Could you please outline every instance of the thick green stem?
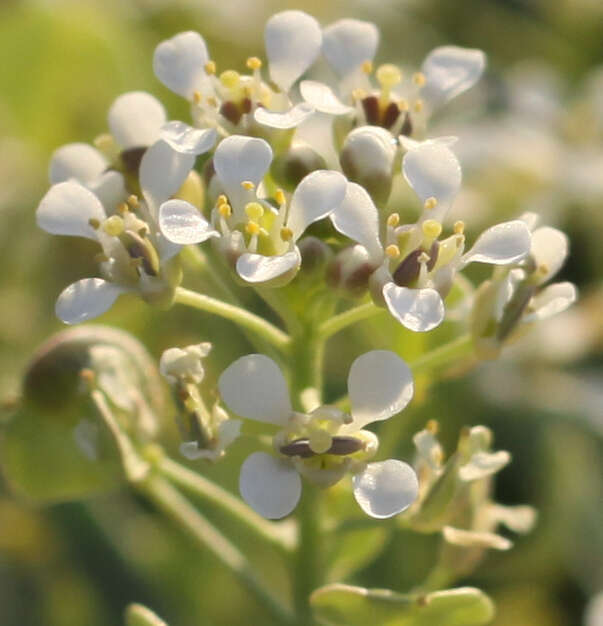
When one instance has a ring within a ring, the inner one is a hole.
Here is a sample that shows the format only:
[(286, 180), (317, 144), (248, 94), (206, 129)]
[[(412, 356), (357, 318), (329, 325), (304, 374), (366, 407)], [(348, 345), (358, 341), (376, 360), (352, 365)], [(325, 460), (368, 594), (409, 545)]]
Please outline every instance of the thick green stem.
[(347, 327), (355, 323), (369, 318), (387, 310), (380, 308), (373, 304), (373, 302), (368, 302), (353, 308), (349, 309), (339, 314), (332, 317), (324, 322), (318, 329), (318, 337), (325, 340)]
[(195, 472), (164, 456), (157, 464), (157, 469), (163, 476), (183, 489), (209, 503), (249, 530), (256, 538), (268, 543), (282, 552), (289, 553), (294, 549), (296, 541), (294, 528), (287, 522), (281, 523), (270, 522), (260, 516), (238, 498), (214, 483)]
[(288, 350), (291, 340), (289, 336), (271, 323), (256, 315), (236, 306), (224, 302), (220, 300), (179, 287), (177, 287), (175, 295), (175, 302), (217, 315), (235, 322), (244, 328), (252, 332), (275, 347), (284, 352)]
[(194, 539), (197, 543), (213, 553), (222, 563), (230, 569), (237, 578), (272, 615), (282, 624), (296, 624), (295, 617), (271, 593), (256, 576), (255, 572), (243, 554), (225, 537), (200, 514), (182, 495), (163, 478), (155, 475), (136, 484), (136, 488), (149, 498), (156, 506)]

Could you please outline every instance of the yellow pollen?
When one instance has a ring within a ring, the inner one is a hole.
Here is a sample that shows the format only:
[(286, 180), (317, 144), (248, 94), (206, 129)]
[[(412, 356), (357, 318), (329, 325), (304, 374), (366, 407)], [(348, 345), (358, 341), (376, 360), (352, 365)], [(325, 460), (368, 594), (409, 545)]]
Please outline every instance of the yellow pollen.
[(100, 223), (98, 219), (94, 218), (90, 218), (88, 222), (91, 227), (96, 230), (100, 227)]
[(219, 78), (221, 83), (227, 88), (232, 89), (236, 88), (239, 84), (240, 80), (240, 76), (239, 73), (233, 70), (227, 70), (222, 72)]
[(415, 112), (420, 113), (423, 109), (423, 102), (420, 98), (419, 100), (416, 100), (413, 105), (413, 108)]
[(128, 205), (133, 208), (137, 208), (141, 205), (140, 204), (138, 197), (134, 194), (133, 194), (128, 197), (127, 202)]
[(218, 207), (218, 211), (221, 216), (227, 218), (225, 217), (230, 217), (232, 214), (232, 210), (230, 205), (226, 202), (224, 203), (219, 205)]
[(425, 429), (431, 433), (433, 435), (437, 435), (439, 431), (439, 425), (438, 421), (434, 419), (429, 419), (425, 427)]
[(129, 212), (129, 207), (127, 203), (125, 202), (121, 202), (117, 207), (117, 211), (120, 213), (124, 214)]
[(223, 194), (220, 194), (217, 199), (217, 205), (227, 204), (228, 202), (227, 196)]
[(256, 202), (249, 202), (245, 207), (245, 212), (248, 217), (252, 220), (258, 220), (262, 217), (264, 213), (264, 209), (260, 203)]
[(414, 84), (420, 87), (424, 86), (426, 82), (426, 78), (424, 74), (421, 72), (417, 72), (412, 75), (412, 80)]
[(549, 267), (548, 265), (543, 263), (544, 264), (539, 265), (537, 269), (538, 273), (545, 275), (549, 272)]
[(383, 88), (390, 88), (398, 84), (402, 79), (402, 74), (398, 67), (392, 64), (384, 64), (379, 67), (376, 72), (376, 79)]
[(371, 61), (367, 60), (362, 63), (361, 67), (362, 71), (366, 74), (371, 74), (373, 70), (373, 65)]
[(196, 104), (200, 104), (202, 100), (202, 94), (198, 91), (194, 91), (193, 94), (193, 102)]
[(456, 221), (453, 226), (453, 230), (455, 234), (463, 234), (464, 232), (465, 225), (463, 221)]
[(249, 181), (242, 181), (241, 184), (241, 186), (245, 189), (249, 191), (253, 191), (255, 188), (255, 186), (253, 182)]
[(438, 203), (436, 198), (432, 196), (432, 197), (427, 198), (424, 203), (424, 209), (429, 210), (434, 209), (437, 205)]
[(357, 88), (352, 91), (352, 97), (355, 101), (362, 100), (367, 96), (367, 92), (363, 89), (359, 88)]
[(291, 241), (293, 237), (293, 232), (290, 228), (286, 227), (282, 227), (280, 233), (281, 239), (284, 241)]
[(278, 205), (280, 206), (285, 204), (286, 203), (286, 199), (284, 191), (282, 189), (278, 189), (275, 193), (275, 199)]
[(259, 70), (262, 66), (262, 62), (258, 57), (252, 56), (247, 59), (246, 64), (247, 67), (252, 70)]
[(258, 235), (260, 232), (260, 226), (255, 222), (251, 221), (249, 222), (248, 222), (245, 228), (246, 232), (250, 235)]
[(207, 74), (208, 74), (212, 75), (216, 73), (216, 64), (213, 60), (209, 60), (205, 65), (204, 68)]
[(400, 111), (408, 111), (409, 107), (409, 102), (405, 99), (403, 98), (398, 101), (398, 107)]
[(387, 225), (393, 228), (397, 227), (399, 225), (400, 221), (400, 217), (398, 213), (393, 213), (388, 217), (387, 221)]
[(393, 259), (398, 258), (400, 255), (400, 250), (398, 246), (394, 244), (391, 244), (387, 246), (385, 250), (385, 254), (389, 257)]
[(124, 230), (124, 226), (123, 219), (117, 215), (113, 215), (105, 220), (103, 224), (103, 228), (104, 232), (111, 236), (117, 236), (121, 234)]
[(427, 237), (434, 239), (440, 235), (442, 231), (442, 226), (437, 220), (429, 219), (423, 222), (422, 227), (423, 234)]
[(215, 97), (212, 96), (207, 98), (207, 102), (209, 105), (217, 108), (218, 104), (218, 103)]

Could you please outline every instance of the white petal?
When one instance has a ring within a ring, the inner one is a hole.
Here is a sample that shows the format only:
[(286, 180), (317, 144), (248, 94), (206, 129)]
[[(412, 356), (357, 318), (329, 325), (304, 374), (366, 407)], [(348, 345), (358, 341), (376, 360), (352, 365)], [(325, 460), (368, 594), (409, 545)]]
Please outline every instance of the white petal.
[(292, 197), (286, 225), (293, 231), (293, 237), (296, 241), (310, 224), (325, 217), (339, 206), (346, 194), (347, 182), (346, 178), (339, 172), (327, 170), (317, 170), (304, 177), (297, 187)]
[(368, 464), (365, 470), (353, 477), (353, 489), (355, 498), (363, 511), (373, 518), (382, 519), (391, 517), (407, 509), (417, 499), (419, 487), (417, 477), (411, 466), (398, 460), (389, 460)]
[(379, 32), (377, 27), (372, 23), (348, 18), (339, 20), (324, 29), (322, 47), (323, 53), (329, 63), (342, 78), (355, 70), (366, 61), (373, 61), (379, 41)]
[(341, 233), (365, 247), (372, 258), (378, 261), (383, 257), (383, 251), (379, 236), (379, 213), (370, 196), (362, 186), (355, 183), (348, 183), (344, 199), (330, 216), (331, 221), (336, 229)]
[(102, 174), (92, 182), (88, 183), (87, 187), (96, 195), (103, 205), (109, 212), (113, 212), (117, 206), (127, 198), (128, 194), (125, 183), (124, 177), (121, 173), (114, 170), (108, 170)]
[(159, 211), (159, 226), (162, 233), (169, 242), (183, 245), (196, 244), (204, 241), (211, 237), (219, 236), (219, 234), (201, 214), (199, 210), (191, 204), (183, 200), (173, 199), (162, 204)]
[(520, 219), (495, 225), (488, 229), (480, 235), (475, 243), (468, 253), (463, 256), (462, 265), (474, 262), (488, 263), (499, 265), (513, 263), (520, 260), (529, 253), (531, 245), (531, 235), (527, 224)]
[(60, 147), (52, 154), (49, 169), (49, 179), (52, 184), (63, 182), (73, 179), (86, 186), (100, 176), (107, 168), (107, 162), (104, 156), (95, 148), (85, 143), (72, 143)]
[(121, 148), (126, 149), (150, 146), (158, 139), (161, 126), (166, 122), (166, 115), (163, 105), (151, 94), (141, 91), (124, 93), (114, 101), (108, 113), (108, 122), (111, 133)]
[(160, 140), (155, 143), (145, 152), (140, 165), (140, 183), (143, 193), (155, 216), (159, 206), (166, 200), (180, 189), (194, 164), (195, 156), (175, 151), (164, 141)]
[(236, 268), (237, 272), (242, 279), (250, 283), (256, 284), (269, 282), (284, 276), (290, 272), (292, 280), (301, 263), (301, 256), (297, 246), (294, 249), (282, 255), (266, 256), (258, 254), (246, 253), (242, 255), (237, 259)]
[(170, 145), (173, 149), (179, 152), (196, 155), (202, 154), (210, 150), (215, 144), (217, 137), (217, 132), (214, 128), (200, 129), (194, 128), (180, 121), (171, 121), (161, 127), (160, 134), (160, 138)]
[(405, 327), (416, 332), (424, 332), (429, 331), (438, 326), (444, 319), (445, 311), (442, 299), (438, 292), (433, 289), (412, 289), (398, 286), (392, 282), (385, 285), (382, 292), (390, 313)]
[(445, 526), (442, 531), (445, 540), (451, 544), (463, 547), (467, 547), (490, 548), (500, 550), (508, 550), (513, 546), (512, 542), (504, 537), (493, 533), (472, 531), (460, 529), (449, 526)]
[(52, 186), (41, 201), (36, 212), (36, 217), (38, 226), (49, 233), (57, 235), (80, 236), (96, 240), (97, 236), (95, 231), (89, 223), (91, 219), (101, 222), (107, 217), (100, 201), (93, 193), (78, 183), (74, 182), (64, 182)]
[(255, 452), (246, 459), (241, 468), (239, 483), (240, 493), (244, 500), (257, 512), (264, 517), (270, 519), (279, 519), (286, 516), (294, 510), (300, 498), (302, 485), (300, 476), (291, 464), (285, 460), (276, 458), (263, 452)]
[(240, 416), (262, 422), (283, 425), (288, 421), (292, 410), (287, 385), (282, 373), (276, 363), (270, 358), (260, 354), (252, 354), (240, 358), (229, 366), (221, 375), (218, 384), (221, 396), (229, 409)]
[(563, 282), (549, 285), (532, 298), (530, 305), (535, 311), (526, 315), (522, 319), (523, 322), (530, 322), (547, 319), (564, 311), (576, 301), (577, 297), (577, 291), (575, 285), (569, 282)]
[(288, 10), (273, 15), (267, 22), (264, 35), (271, 79), (285, 92), (288, 92), (293, 83), (307, 70), (317, 57), (320, 51), (322, 35), (318, 22), (311, 16), (303, 12), (295, 10)]
[(244, 181), (251, 181), (256, 187), (266, 174), (272, 160), (272, 150), (269, 144), (262, 139), (233, 135), (221, 141), (216, 149), (213, 160), (215, 171), (235, 211), (243, 212), (242, 204), (247, 196), (240, 184)]
[(73, 283), (63, 290), (56, 302), (55, 310), (57, 317), (67, 324), (76, 324), (96, 317), (107, 311), (113, 304), (119, 295), (125, 291), (123, 288), (99, 278), (87, 278)]
[(412, 398), (414, 389), (411, 371), (405, 362), (393, 352), (384, 350), (375, 350), (366, 353), (357, 358), (352, 364), (348, 377), (348, 391), (350, 400), (353, 423), (342, 429), (348, 432), (353, 432), (372, 422), (384, 420), (389, 418), (405, 408)]
[(352, 112), (354, 108), (346, 105), (340, 101), (328, 85), (315, 81), (305, 80), (300, 83), (300, 91), (303, 98), (318, 111), (334, 115), (340, 115)]
[(437, 206), (428, 212), (428, 217), (441, 222), (460, 189), (462, 173), (460, 165), (454, 153), (444, 144), (424, 142), (414, 149), (406, 153), (403, 159), (403, 175), (423, 203), (429, 198), (434, 197), (437, 201)]
[(530, 230), (533, 231), (540, 219), (540, 217), (537, 213), (533, 212), (525, 212), (518, 218), (525, 222)]
[(501, 523), (509, 529), (515, 532), (524, 534), (530, 532), (534, 526), (538, 516), (537, 512), (533, 507), (525, 505), (508, 506), (493, 504), (488, 509), (489, 517), (496, 523)]
[(472, 87), (480, 78), (486, 66), (486, 56), (481, 50), (449, 46), (443, 46), (435, 49), (426, 57), (422, 67), (422, 71), (426, 78), (426, 84), (422, 91), (422, 96), (433, 106), (437, 106), (446, 102)]
[(537, 266), (545, 265), (548, 270), (540, 282), (544, 282), (556, 274), (562, 266), (568, 254), (569, 245), (569, 241), (566, 235), (560, 230), (547, 226), (543, 226), (533, 231), (531, 253), (535, 261)]
[(499, 471), (509, 463), (511, 459), (511, 455), (506, 451), (502, 450), (494, 453), (486, 452), (478, 452), (472, 455), (469, 462), (460, 467), (459, 472), (460, 479), (467, 482), (484, 478), (493, 474)]
[(398, 138), (400, 145), (407, 151), (415, 149), (424, 143), (439, 144), (449, 147), (457, 143), (459, 137), (453, 136), (444, 136), (436, 137), (420, 141), (413, 139), (404, 135), (400, 135)]
[(257, 122), (266, 126), (279, 129), (289, 129), (297, 127), (314, 113), (314, 109), (309, 103), (300, 103), (288, 110), (283, 112), (270, 111), (263, 107), (255, 108), (254, 117)]
[(153, 68), (156, 76), (163, 84), (176, 93), (192, 101), (194, 91), (203, 91), (207, 83), (207, 77), (204, 68), (209, 59), (207, 48), (204, 40), (197, 32), (187, 31), (178, 34), (171, 38), (160, 43), (155, 50), (153, 58)]

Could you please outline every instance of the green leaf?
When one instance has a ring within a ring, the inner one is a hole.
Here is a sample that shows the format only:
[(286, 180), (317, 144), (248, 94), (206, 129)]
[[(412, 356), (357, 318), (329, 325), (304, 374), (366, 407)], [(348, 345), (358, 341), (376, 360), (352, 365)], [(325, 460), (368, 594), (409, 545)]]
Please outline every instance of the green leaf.
[(383, 589), (368, 589), (339, 584), (333, 584), (318, 589), (310, 596), (310, 602), (317, 619), (328, 626), (365, 626), (370, 623), (380, 626), (479, 626), (487, 624), (494, 617), (494, 607), (490, 598), (478, 589), (468, 587), (435, 592), (423, 595), (417, 594), (402, 594)]
[(388, 529), (381, 526), (370, 528), (362, 528), (346, 531), (341, 538), (337, 537), (333, 538), (335, 547), (328, 561), (331, 565), (328, 576), (328, 580), (340, 580), (348, 577), (353, 573), (369, 564), (382, 550), (389, 535)]

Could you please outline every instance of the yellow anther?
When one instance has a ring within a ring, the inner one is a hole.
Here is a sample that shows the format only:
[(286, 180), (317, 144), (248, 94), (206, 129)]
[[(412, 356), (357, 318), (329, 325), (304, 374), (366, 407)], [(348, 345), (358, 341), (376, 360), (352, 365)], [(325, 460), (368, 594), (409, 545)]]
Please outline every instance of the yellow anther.
[(401, 98), (398, 102), (398, 107), (400, 111), (408, 111), (409, 107), (409, 104), (407, 100), (403, 98)]
[(286, 202), (286, 198), (285, 194), (283, 190), (279, 188), (279, 189), (276, 190), (275, 195), (275, 199), (278, 205), (281, 206), (285, 204)]
[(400, 250), (398, 246), (394, 244), (391, 244), (386, 247), (385, 252), (386, 255), (391, 258), (394, 259), (398, 258), (400, 255)]
[(245, 207), (245, 212), (247, 216), (252, 220), (258, 221), (262, 217), (264, 213), (264, 209), (260, 203), (256, 202), (249, 202)]
[(219, 206), (223, 204), (227, 204), (228, 202), (227, 196), (223, 194), (220, 194), (217, 199), (217, 205)]
[(127, 204), (134, 209), (139, 207), (140, 206), (140, 202), (137, 195), (133, 194), (132, 194), (128, 197), (127, 202)]
[(280, 233), (281, 239), (284, 241), (291, 241), (293, 237), (293, 231), (288, 227), (282, 227)]
[(393, 213), (388, 217), (387, 221), (387, 225), (393, 228), (395, 228), (399, 225), (400, 221), (400, 217), (398, 213)]
[(436, 198), (432, 196), (432, 197), (427, 198), (424, 203), (424, 209), (428, 210), (432, 210), (436, 207), (438, 203)]
[(127, 203), (125, 202), (121, 202), (117, 207), (117, 211), (122, 214), (128, 213), (129, 211), (129, 207)]
[(250, 235), (258, 235), (260, 232), (260, 225), (255, 222), (251, 221), (249, 222), (248, 222), (245, 228), (246, 232)]
[(122, 218), (117, 215), (113, 215), (106, 219), (103, 223), (103, 228), (104, 232), (111, 236), (118, 236), (123, 232), (124, 228), (124, 223)]
[(227, 70), (222, 72), (219, 78), (221, 83), (227, 88), (232, 89), (236, 88), (239, 84), (240, 80), (240, 76), (239, 73), (233, 70)]
[(422, 112), (424, 105), (423, 101), (420, 99), (419, 99), (415, 101), (413, 105), (413, 108), (416, 113), (418, 113)]
[(232, 209), (230, 205), (226, 202), (221, 204), (218, 207), (218, 211), (221, 216), (226, 218), (231, 216), (232, 214)]
[(537, 269), (537, 272), (542, 275), (545, 275), (549, 273), (549, 267), (547, 264), (543, 263), (539, 265)]
[(352, 91), (352, 98), (356, 101), (363, 100), (368, 95), (366, 91), (367, 90), (365, 90), (361, 88), (357, 88)]
[(424, 74), (421, 72), (417, 72), (412, 75), (412, 80), (414, 84), (420, 87), (424, 86), (426, 82), (426, 78)]
[(459, 235), (464, 233), (465, 224), (464, 222), (459, 220), (455, 222), (453, 226), (453, 230), (455, 234)]
[(361, 67), (362, 71), (366, 74), (371, 74), (373, 70), (373, 63), (369, 60), (367, 60), (362, 63)]
[(390, 88), (398, 84), (402, 79), (402, 74), (399, 68), (392, 64), (384, 64), (379, 67), (376, 72), (376, 78), (380, 85), (385, 88)]
[(423, 234), (427, 237), (431, 239), (435, 239), (441, 234), (442, 230), (442, 225), (437, 221), (432, 219), (428, 219), (423, 222), (422, 227)]
[(218, 106), (218, 102), (215, 97), (211, 96), (207, 98), (207, 103), (211, 106), (217, 108)]
[(193, 100), (194, 104), (200, 104), (202, 100), (202, 94), (198, 91), (194, 91), (193, 94)]
[(241, 184), (241, 186), (245, 189), (249, 191), (253, 191), (255, 189), (255, 185), (253, 182), (249, 181), (242, 181)]
[(325, 430), (320, 429), (310, 433), (308, 443), (311, 450), (316, 454), (324, 454), (332, 447), (332, 436)]
[(257, 57), (253, 56), (248, 58), (246, 62), (246, 66), (251, 70), (256, 71), (254, 70), (259, 70), (262, 66), (262, 61)]
[(94, 218), (90, 218), (88, 221), (88, 223), (92, 228), (96, 230), (100, 227), (100, 223), (98, 219)]
[(216, 73), (216, 63), (212, 60), (208, 60), (210, 61), (207, 61), (204, 67), (206, 73), (212, 75)]
[(433, 435), (437, 435), (439, 431), (439, 425), (438, 421), (434, 419), (430, 419), (426, 424), (425, 429)]

